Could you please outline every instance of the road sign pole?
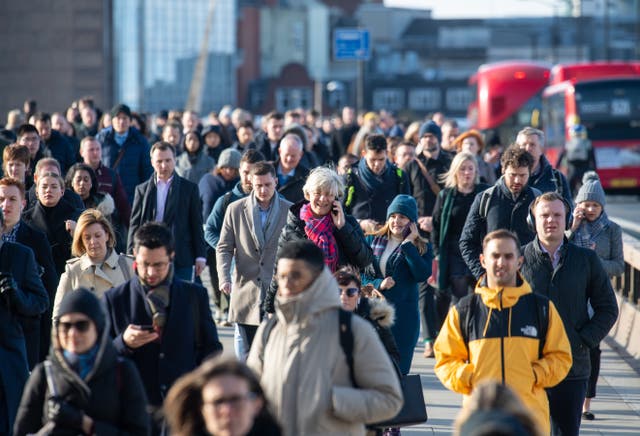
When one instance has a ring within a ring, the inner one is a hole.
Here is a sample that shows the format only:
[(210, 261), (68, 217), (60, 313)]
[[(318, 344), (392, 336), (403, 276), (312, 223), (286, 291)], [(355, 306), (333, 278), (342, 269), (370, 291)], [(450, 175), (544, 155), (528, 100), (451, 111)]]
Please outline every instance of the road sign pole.
[(359, 112), (364, 110), (364, 62), (360, 59), (357, 63), (357, 68), (358, 72), (357, 77), (357, 109)]

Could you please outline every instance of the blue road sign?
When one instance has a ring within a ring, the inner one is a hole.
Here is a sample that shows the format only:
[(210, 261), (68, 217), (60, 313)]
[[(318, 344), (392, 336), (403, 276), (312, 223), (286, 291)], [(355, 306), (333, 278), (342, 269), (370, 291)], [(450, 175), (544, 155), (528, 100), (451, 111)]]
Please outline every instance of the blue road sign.
[(370, 35), (368, 30), (353, 28), (340, 28), (334, 30), (334, 59), (338, 61), (352, 61), (356, 60), (365, 61), (370, 59)]

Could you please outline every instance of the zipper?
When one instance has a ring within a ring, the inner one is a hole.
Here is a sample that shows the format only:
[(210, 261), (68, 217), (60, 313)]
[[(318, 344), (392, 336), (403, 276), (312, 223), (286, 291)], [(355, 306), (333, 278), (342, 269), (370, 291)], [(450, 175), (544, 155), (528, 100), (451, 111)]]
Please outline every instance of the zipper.
[(502, 384), (504, 385), (506, 384), (505, 369), (504, 341), (504, 315), (502, 303), (503, 289), (501, 289), (498, 294), (499, 298), (500, 316), (500, 347), (501, 369), (501, 376)]

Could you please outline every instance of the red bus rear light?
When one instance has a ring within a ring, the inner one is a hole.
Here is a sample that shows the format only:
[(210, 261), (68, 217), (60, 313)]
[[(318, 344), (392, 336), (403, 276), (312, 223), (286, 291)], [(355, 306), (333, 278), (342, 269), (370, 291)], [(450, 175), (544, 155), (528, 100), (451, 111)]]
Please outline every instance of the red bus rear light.
[(518, 71), (514, 72), (514, 78), (517, 79), (522, 79), (526, 78), (526, 73), (523, 71)]

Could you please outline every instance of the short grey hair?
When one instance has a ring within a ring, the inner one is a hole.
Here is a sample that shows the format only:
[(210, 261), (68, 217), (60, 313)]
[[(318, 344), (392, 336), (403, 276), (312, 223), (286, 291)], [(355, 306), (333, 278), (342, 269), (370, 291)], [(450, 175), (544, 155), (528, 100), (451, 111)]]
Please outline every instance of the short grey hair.
[(310, 198), (310, 194), (318, 192), (326, 192), (332, 194), (340, 201), (344, 195), (344, 182), (342, 177), (334, 170), (328, 167), (324, 166), (322, 167), (317, 167), (310, 172), (303, 188), (304, 195), (307, 200)]
[(537, 129), (529, 126), (519, 131), (516, 137), (516, 141), (518, 136), (534, 136), (534, 135), (538, 137), (540, 142), (543, 147), (545, 146), (545, 136), (543, 131), (539, 129)]
[(296, 134), (292, 133), (289, 133), (283, 137), (281, 141), (281, 145), (284, 141), (291, 142), (301, 151), (303, 150), (304, 146), (303, 142), (300, 137)]

